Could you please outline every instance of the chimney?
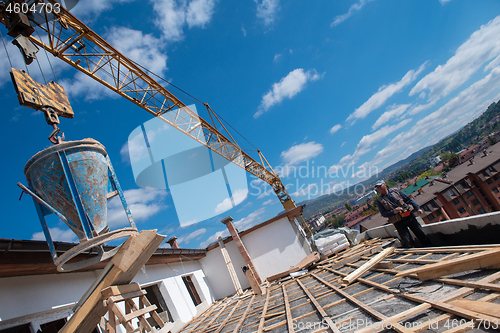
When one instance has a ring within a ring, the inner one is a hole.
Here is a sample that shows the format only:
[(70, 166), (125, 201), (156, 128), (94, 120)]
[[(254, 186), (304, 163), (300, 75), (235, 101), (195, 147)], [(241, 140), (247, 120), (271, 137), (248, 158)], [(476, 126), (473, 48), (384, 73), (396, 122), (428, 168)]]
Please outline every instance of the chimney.
[(166, 241), (166, 242), (170, 244), (171, 248), (176, 249), (180, 248), (179, 247), (176, 241), (177, 237), (174, 236), (172, 237)]
[(225, 224), (233, 239), (243, 259), (248, 267), (252, 272), (254, 276), (259, 285), (262, 281), (253, 263), (253, 262), (248, 253), (240, 238), (238, 233), (232, 222), (233, 218), (229, 216), (224, 219), (221, 222)]

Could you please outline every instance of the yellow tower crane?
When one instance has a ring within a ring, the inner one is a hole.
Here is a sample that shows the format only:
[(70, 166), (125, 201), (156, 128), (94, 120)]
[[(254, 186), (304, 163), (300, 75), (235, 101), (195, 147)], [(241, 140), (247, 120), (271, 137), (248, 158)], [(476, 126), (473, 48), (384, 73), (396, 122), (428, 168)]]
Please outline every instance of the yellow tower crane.
[[(5, 25), (21, 51), (27, 64), (31, 63), (35, 57), (39, 47), (45, 50), (153, 115), (169, 124), (198, 142), (272, 186), (285, 210), (289, 211), (297, 207), (278, 175), (273, 169), (262, 153), (258, 150), (260, 163), (243, 151), (208, 104), (204, 103), (210, 116), (212, 123), (206, 121), (152, 77), (144, 68), (125, 56), (54, 0), (12, 0), (5, 2), (0, 1), (1, 23)], [(45, 35), (44, 39), (32, 35), (35, 30), (29, 22), (34, 20)], [(310, 236), (311, 232), (301, 215), (298, 221)], [(223, 135), (217, 128), (216, 122), (220, 124), (227, 136)], [(54, 118), (52, 113), (48, 118)], [(59, 115), (69, 117), (64, 113)]]

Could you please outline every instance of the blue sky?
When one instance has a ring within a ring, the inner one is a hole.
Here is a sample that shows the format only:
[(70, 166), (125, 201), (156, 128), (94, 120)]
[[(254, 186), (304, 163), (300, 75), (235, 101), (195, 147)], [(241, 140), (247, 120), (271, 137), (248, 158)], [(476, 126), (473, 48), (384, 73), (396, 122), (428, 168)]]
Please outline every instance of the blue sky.
[[(83, 0), (71, 11), (125, 55), (206, 103), (263, 153), (282, 178), (296, 202), (342, 190), (454, 132), (481, 114), (490, 103), (500, 98), (500, 2), (492, 0), (465, 1), (459, 0), (400, 1), (396, 0), (316, 1), (249, 0), (245, 1), (203, 0), (107, 0)], [(156, 229), (169, 236), (178, 236), (181, 247), (204, 247), (221, 235), (228, 235), (220, 220), (231, 214), (240, 231), (276, 215), (283, 209), (269, 186), (247, 174), (247, 191), (232, 190), (233, 200), (227, 198), (214, 207), (208, 207), (208, 198), (193, 190), (191, 210), (212, 209), (212, 217), (182, 225), (170, 188), (141, 188), (136, 184), (130, 160), (128, 140), (131, 133), (152, 118), (147, 112), (84, 77), (57, 59), (50, 58), (59, 83), (65, 87), (75, 112), (74, 120), (63, 119), (60, 126), (69, 141), (92, 137), (106, 146), (139, 229)], [(2, 45), (0, 68), (0, 96), (3, 118), (0, 126), (3, 134), (1, 174), (2, 238), (41, 239), (41, 228), (31, 199), (26, 196), (19, 202), (18, 181), (26, 183), (23, 168), (31, 156), (50, 145), (46, 138), (51, 131), (40, 113), (19, 106), (9, 75), (9, 63)], [(127, 226), (119, 202), (114, 198), (108, 206), (108, 222), (112, 228)], [(76, 241), (76, 237), (60, 220), (50, 219), (52, 236), (57, 240)], [(208, 117), (202, 104), (172, 87), (172, 92), (189, 105), (194, 103), (201, 117)], [(15, 68), (25, 69), (17, 49), (9, 44), (7, 48)], [(42, 50), (39, 54), (40, 67), (48, 80), (55, 79)], [(255, 158), (254, 148), (235, 132), (231, 131), (242, 148)], [(36, 62), (29, 67), (31, 75), (43, 83), (43, 78)]]

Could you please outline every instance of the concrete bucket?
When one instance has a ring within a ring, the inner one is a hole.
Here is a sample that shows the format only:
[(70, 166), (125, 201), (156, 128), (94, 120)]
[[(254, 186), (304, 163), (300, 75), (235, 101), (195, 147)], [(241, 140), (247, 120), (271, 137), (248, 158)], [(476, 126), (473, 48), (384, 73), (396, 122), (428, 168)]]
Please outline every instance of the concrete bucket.
[[(104, 252), (101, 245), (111, 240), (131, 235), (137, 232), (104, 146), (95, 140), (90, 139), (66, 142), (48, 148), (34, 155), (27, 163), (24, 170), (28, 183), (29, 188), (19, 185), (24, 191), (33, 197), (52, 256), (60, 271), (67, 271), (81, 268), (106, 259), (113, 255), (116, 249), (112, 252)], [(81, 243), (59, 257), (56, 252), (44, 217), (52, 213), (56, 214), (78, 237)], [(110, 231), (107, 225), (107, 200), (115, 195), (120, 195), (127, 216), (131, 224), (131, 228)], [(94, 247), (98, 248), (98, 256), (89, 261), (82, 261), (74, 263), (66, 263), (73, 257)]]

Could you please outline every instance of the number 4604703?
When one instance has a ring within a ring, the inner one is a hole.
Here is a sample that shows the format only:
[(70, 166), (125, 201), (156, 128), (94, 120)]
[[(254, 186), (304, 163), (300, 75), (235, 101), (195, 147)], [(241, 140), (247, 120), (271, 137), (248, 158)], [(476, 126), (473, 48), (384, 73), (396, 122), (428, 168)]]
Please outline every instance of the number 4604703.
[(33, 14), (38, 13), (42, 14), (43, 13), (47, 13), (51, 14), (52, 13), (59, 14), (61, 10), (61, 5), (58, 3), (53, 4), (49, 3), (42, 3), (34, 4), (30, 6), (26, 3), (14, 3), (10, 2), (5, 9), (6, 12), (19, 14), (20, 13), (26, 14), (33, 13)]

